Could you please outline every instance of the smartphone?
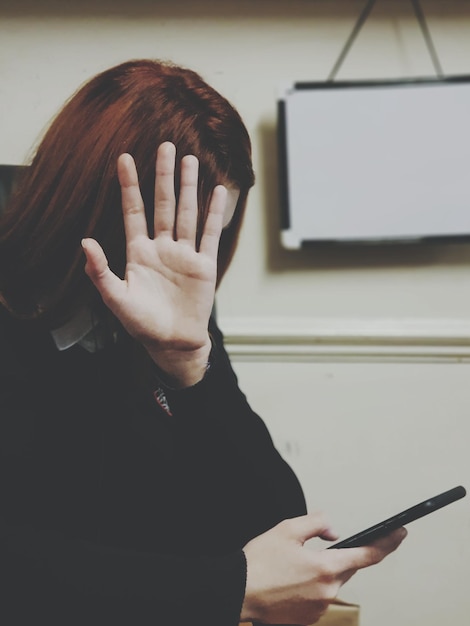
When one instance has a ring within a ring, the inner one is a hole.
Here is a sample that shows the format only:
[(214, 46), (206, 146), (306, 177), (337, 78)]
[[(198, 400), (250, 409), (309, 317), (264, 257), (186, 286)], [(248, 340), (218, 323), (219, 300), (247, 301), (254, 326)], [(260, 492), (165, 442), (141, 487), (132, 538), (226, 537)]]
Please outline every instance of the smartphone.
[(386, 535), (396, 529), (437, 510), (465, 496), (467, 492), (463, 486), (458, 486), (422, 502), (395, 515), (348, 538), (328, 547), (328, 549), (348, 548), (366, 545), (377, 539)]

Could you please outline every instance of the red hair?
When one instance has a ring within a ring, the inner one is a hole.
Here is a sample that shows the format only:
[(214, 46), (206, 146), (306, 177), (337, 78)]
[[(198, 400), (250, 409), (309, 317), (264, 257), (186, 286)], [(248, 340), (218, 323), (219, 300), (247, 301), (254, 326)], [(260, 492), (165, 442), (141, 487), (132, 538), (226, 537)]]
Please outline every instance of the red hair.
[(156, 151), (159, 144), (169, 140), (177, 146), (177, 162), (186, 154), (196, 154), (200, 163), (199, 204), (199, 235), (204, 222), (211, 193), (216, 184), (232, 184), (241, 189), (236, 211), (229, 227), (223, 232), (219, 249), (218, 282), (222, 278), (233, 256), (249, 189), (254, 183), (249, 136), (240, 116), (228, 101), (212, 88), (195, 72), (170, 64), (149, 60), (137, 60), (121, 64), (97, 75), (80, 88), (56, 116), (41, 142), (31, 163), (20, 180), (18, 188), (0, 222), (0, 293), (4, 302), (13, 313), (20, 317), (45, 319), (51, 325), (59, 323), (85, 298), (91, 298), (94, 292), (84, 272), (84, 259), (80, 244), (82, 237), (95, 237), (105, 249), (112, 270), (122, 277), (125, 266), (125, 242), (116, 165), (118, 156), (125, 151), (133, 155), (136, 163), (149, 226), (149, 232), (153, 232), (153, 205)]

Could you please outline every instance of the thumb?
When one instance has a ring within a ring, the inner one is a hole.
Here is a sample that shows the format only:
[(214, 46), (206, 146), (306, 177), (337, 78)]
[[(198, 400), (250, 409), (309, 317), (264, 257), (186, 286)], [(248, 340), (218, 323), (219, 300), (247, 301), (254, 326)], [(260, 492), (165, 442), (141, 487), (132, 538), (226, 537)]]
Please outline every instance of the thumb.
[(85, 238), (81, 242), (86, 258), (85, 271), (101, 295), (106, 304), (110, 305), (111, 302), (117, 300), (121, 294), (123, 286), (121, 281), (110, 269), (104, 252), (102, 248), (96, 240), (89, 238)]
[(329, 540), (335, 540), (338, 536), (331, 527), (324, 514), (319, 512), (309, 514), (284, 521), (286, 525), (290, 537), (302, 545), (311, 538), (318, 537)]

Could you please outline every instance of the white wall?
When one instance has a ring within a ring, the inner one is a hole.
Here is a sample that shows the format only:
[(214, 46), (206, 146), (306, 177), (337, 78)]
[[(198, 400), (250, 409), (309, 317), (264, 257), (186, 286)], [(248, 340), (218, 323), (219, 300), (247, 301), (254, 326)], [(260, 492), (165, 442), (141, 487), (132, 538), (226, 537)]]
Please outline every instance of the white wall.
[[(460, 482), (470, 488), (470, 462), (468, 453), (470, 401), (470, 245), (458, 245), (316, 248), (294, 252), (282, 250), (279, 241), (275, 120), (278, 86), (298, 80), (325, 80), (363, 4), (363, 0), (260, 0), (182, 1), (134, 0), (84, 0), (68, 5), (61, 0), (0, 0), (0, 163), (22, 163), (33, 141), (62, 102), (87, 78), (114, 63), (138, 57), (168, 58), (197, 70), (237, 106), (252, 134), (258, 183), (253, 191), (238, 254), (218, 295), (219, 316), (242, 384), (255, 408), (265, 417), (277, 444), (301, 477), (310, 507), (326, 509), (342, 535)], [(470, 613), (470, 505), (463, 501), (412, 526), (405, 545), (389, 562), (353, 578), (341, 595), (362, 605), (362, 626), (466, 624)], [(381, 78), (432, 74), (432, 66), (408, 1), (381, 0), (363, 30), (337, 78)], [(470, 73), (470, 0), (421, 0), (445, 73)]]

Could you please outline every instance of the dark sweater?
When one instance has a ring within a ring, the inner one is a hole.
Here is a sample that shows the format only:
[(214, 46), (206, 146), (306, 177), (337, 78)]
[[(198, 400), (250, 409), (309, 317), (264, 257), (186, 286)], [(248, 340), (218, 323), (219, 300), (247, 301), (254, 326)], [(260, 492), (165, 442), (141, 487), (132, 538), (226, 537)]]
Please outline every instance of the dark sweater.
[(174, 391), (163, 387), (171, 416), (156, 402), (155, 391), (161, 384), (132, 341), (124, 335), (113, 345), (91, 355), (78, 345), (59, 353), (49, 333), (29, 323), (14, 320), (0, 308), (0, 578), (0, 625), (5, 626), (44, 624), (51, 626), (191, 626), (231, 626), (238, 623), (244, 595), (246, 565), (242, 549), (246, 542), (283, 519), (305, 513), (305, 502), (296, 477), (278, 454), (261, 419), (253, 413), (238, 386), (219, 332), (211, 321), (211, 331), (216, 344), (215, 359), (204, 380), (189, 389)]

